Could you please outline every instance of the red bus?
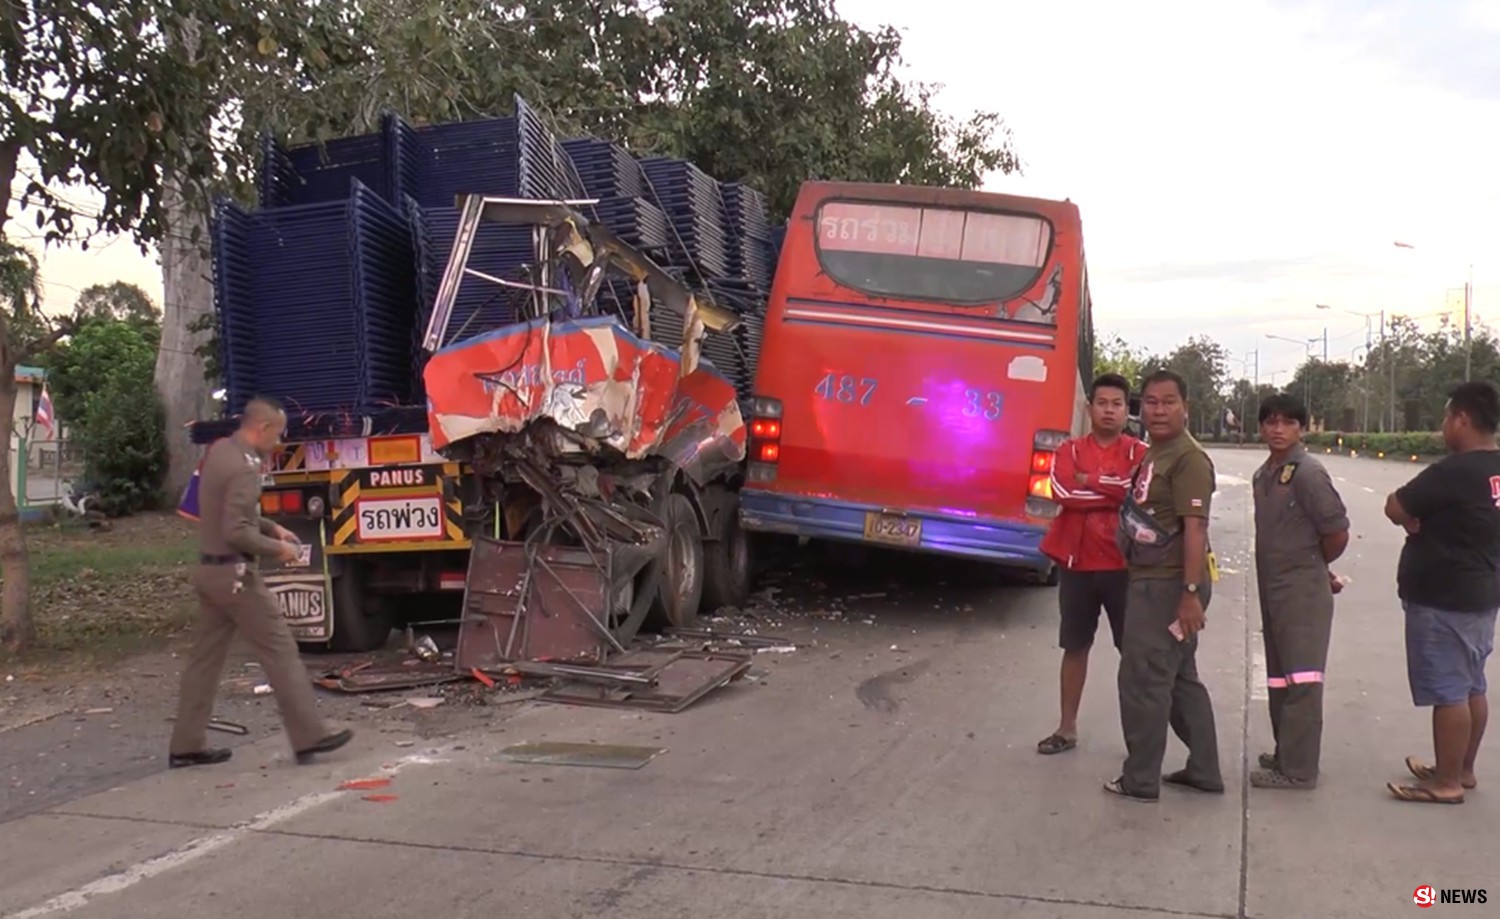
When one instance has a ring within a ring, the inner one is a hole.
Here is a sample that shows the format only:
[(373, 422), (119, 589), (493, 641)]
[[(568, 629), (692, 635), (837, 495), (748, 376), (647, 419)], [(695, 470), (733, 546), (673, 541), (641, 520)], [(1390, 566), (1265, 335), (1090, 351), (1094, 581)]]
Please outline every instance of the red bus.
[(741, 498), (741, 523), (750, 531), (869, 543), (990, 560), (1055, 581), (1055, 569), (1037, 547), (1056, 511), (1049, 480), (1053, 452), (1062, 441), (1087, 429), (1086, 384), (1092, 380), (1092, 322), (1079, 212), (1072, 203), (972, 191), (889, 185), (815, 182), (802, 186), (784, 241), (770, 299), (752, 407), (750, 464)]

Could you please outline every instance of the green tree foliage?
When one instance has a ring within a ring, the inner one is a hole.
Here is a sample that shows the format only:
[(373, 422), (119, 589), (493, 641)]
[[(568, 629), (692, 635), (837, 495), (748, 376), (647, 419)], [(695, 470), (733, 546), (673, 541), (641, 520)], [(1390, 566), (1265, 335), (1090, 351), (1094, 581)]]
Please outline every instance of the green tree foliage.
[(1138, 386), (1143, 375), (1143, 370), (1150, 359), (1145, 352), (1132, 348), (1120, 335), (1112, 335), (1096, 345), (1094, 359), (1094, 377), (1109, 373), (1116, 373), (1121, 375), (1134, 386)]
[(88, 399), (104, 390), (111, 379), (120, 376), (139, 385), (143, 379), (148, 387), (154, 370), (161, 329), (155, 322), (121, 319), (89, 313), (72, 336), (57, 348), (46, 362), (49, 373), (49, 385), (58, 418), (67, 423), (79, 434), (85, 434)]
[(143, 372), (111, 374), (101, 388), (87, 396), (79, 439), (84, 451), (86, 479), (99, 500), (99, 508), (109, 515), (121, 515), (154, 508), (158, 505), (168, 460), (165, 436), (165, 417), (163, 405), (152, 384), (153, 364), (147, 364)]
[[(201, 31), (195, 17), (220, 4), (157, 0), (113, 0), (109, 3), (81, 3), (74, 0), (7, 0), (0, 24), (0, 67), (7, 91), (0, 95), (0, 215), (9, 216), (13, 181), (23, 156), (39, 170), (25, 177), (22, 204), (35, 209), (37, 226), (60, 238), (100, 231), (135, 234), (143, 242), (161, 237), (165, 221), (161, 189), (165, 174), (200, 183), (213, 179), (219, 166), (208, 139), (182, 127), (203, 123), (223, 106), (208, 90), (222, 61), (180, 53), (172, 47), (173, 36)], [(102, 204), (86, 226), (78, 225), (79, 214), (55, 193), (65, 184), (87, 185), (102, 192)]]
[(1228, 382), (1228, 351), (1207, 335), (1193, 336), (1163, 359), (1154, 359), (1145, 369), (1147, 373), (1159, 369), (1169, 369), (1181, 376), (1187, 384), (1190, 406), (1190, 429), (1196, 433), (1217, 432), (1224, 403), (1224, 391)]
[(246, 132), (268, 131), (291, 140), (323, 139), (371, 129), (387, 107), (421, 123), (509, 113), (516, 92), (549, 113), (563, 134), (589, 133), (624, 143), (636, 151), (683, 156), (721, 179), (746, 181), (766, 191), (779, 215), (788, 212), (800, 183), (813, 178), (975, 187), (990, 173), (1016, 171), (1020, 165), (1004, 123), (991, 111), (956, 120), (933, 109), (935, 87), (899, 79), (901, 38), (893, 27), (865, 30), (839, 17), (832, 0), (464, 0), (424, 7), (391, 0), (357, 0), (348, 4), (286, 3), (260, 21), (263, 36), (233, 92), (244, 102)]
[(126, 321), (143, 326), (155, 326), (159, 330), (162, 312), (148, 294), (138, 286), (125, 282), (117, 281), (106, 285), (100, 284), (90, 286), (80, 293), (75, 311), (81, 317), (102, 318)]
[(167, 462), (164, 409), (152, 383), (161, 330), (151, 310), (155, 306), (137, 289), (125, 284), (90, 288), (80, 300), (81, 316), (77, 330), (48, 357), (49, 381), (58, 417), (68, 424), (84, 455), (87, 485), (98, 495), (100, 509), (113, 516), (151, 508), (157, 503)]
[(1316, 359), (1308, 359), (1298, 367), (1291, 382), (1286, 385), (1285, 390), (1303, 401), (1315, 426), (1330, 428), (1343, 428), (1349, 412), (1356, 408), (1352, 390), (1355, 379), (1354, 368), (1345, 362), (1326, 362)]

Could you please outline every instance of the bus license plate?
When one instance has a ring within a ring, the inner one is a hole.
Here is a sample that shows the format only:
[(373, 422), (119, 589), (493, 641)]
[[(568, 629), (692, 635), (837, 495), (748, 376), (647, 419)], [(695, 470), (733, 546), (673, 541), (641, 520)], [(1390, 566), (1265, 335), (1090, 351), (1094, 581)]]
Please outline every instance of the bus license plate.
[(361, 541), (413, 539), (440, 539), (444, 536), (442, 503), (439, 496), (381, 499), (360, 499), (357, 506), (358, 536)]
[(922, 530), (922, 521), (917, 518), (910, 518), (897, 515), (869, 512), (865, 519), (864, 534), (866, 539), (875, 542), (912, 547), (920, 545)]

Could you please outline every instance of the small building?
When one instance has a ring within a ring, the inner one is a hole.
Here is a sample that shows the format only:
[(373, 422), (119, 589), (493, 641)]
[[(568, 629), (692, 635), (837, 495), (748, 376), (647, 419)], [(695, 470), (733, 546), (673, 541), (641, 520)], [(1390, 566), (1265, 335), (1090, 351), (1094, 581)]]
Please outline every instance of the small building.
[[(66, 437), (61, 422), (55, 419), (51, 433), (36, 424), (36, 414), (42, 398), (47, 375), (45, 368), (19, 364), (15, 371), (16, 398), (13, 410), (13, 428), (10, 443), (10, 487), (24, 516), (30, 516), (28, 509), (58, 502), (63, 485), (61, 471), (63, 452), (59, 447), (59, 438)], [(22, 437), (26, 444), (26, 456), (20, 455)]]

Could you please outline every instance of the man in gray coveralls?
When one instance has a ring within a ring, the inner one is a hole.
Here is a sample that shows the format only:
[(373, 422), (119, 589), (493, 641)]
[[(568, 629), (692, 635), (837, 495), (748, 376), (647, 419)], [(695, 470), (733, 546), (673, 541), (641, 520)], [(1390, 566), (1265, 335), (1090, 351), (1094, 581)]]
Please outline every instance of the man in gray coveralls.
[(1327, 567), (1347, 549), (1350, 525), (1345, 507), (1324, 466), (1307, 452), (1300, 439), (1308, 421), (1306, 408), (1291, 396), (1276, 394), (1259, 405), (1260, 434), (1271, 454), (1254, 475), (1255, 555), (1266, 664), (1269, 711), (1276, 750), (1259, 758), (1260, 770), (1250, 773), (1251, 785), (1272, 789), (1310, 789), (1316, 786), (1319, 768), (1324, 674), (1330, 642), (1335, 594), (1342, 586)]

